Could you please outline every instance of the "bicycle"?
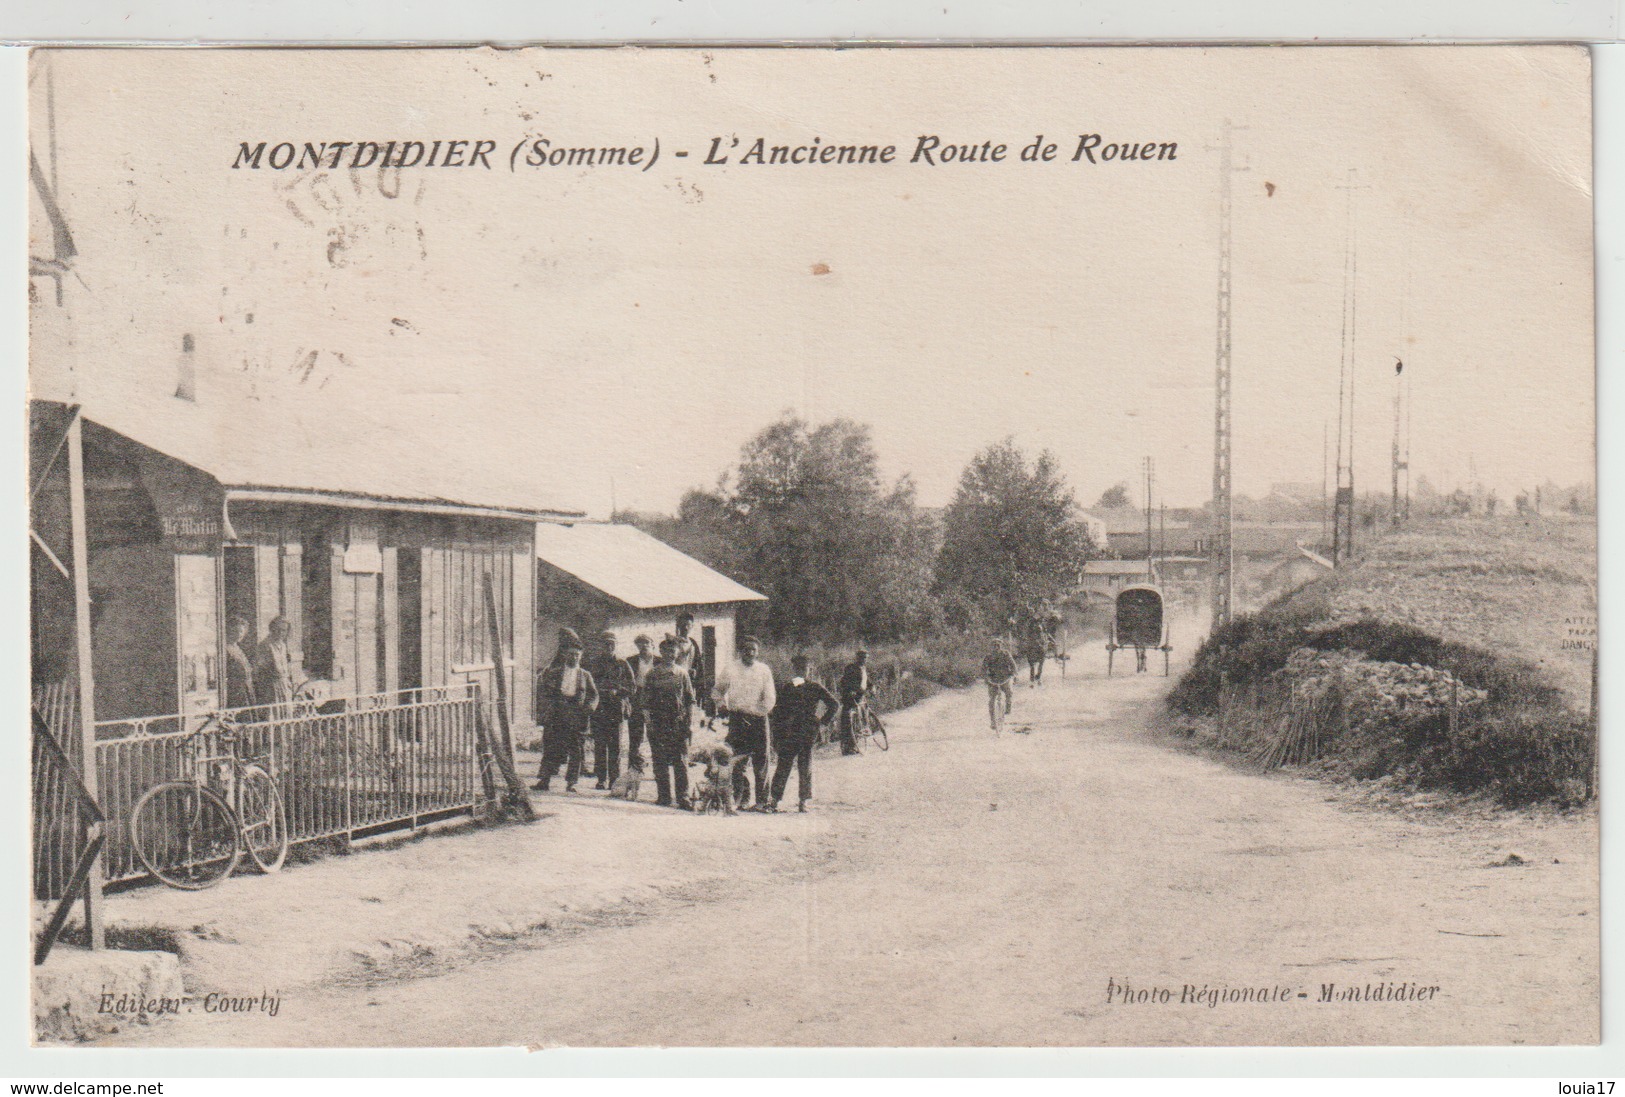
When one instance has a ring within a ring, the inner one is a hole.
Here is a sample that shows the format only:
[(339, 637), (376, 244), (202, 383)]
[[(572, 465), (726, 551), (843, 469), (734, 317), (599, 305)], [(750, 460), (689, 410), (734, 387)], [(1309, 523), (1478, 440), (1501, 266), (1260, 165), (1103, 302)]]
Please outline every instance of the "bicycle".
[(1007, 716), (1014, 679), (998, 683), (984, 679), (988, 689), (989, 718), (995, 737), (1001, 735)]
[(864, 741), (873, 742), (882, 752), (889, 750), (889, 739), (883, 723), (868, 701), (862, 701), (853, 713), (853, 726), (854, 740), (860, 743)]
[[(275, 781), (258, 759), (245, 759), (238, 750), (240, 727), (223, 714), (214, 713), (185, 741), (192, 754), (192, 776), (157, 784), (141, 795), (130, 815), (131, 844), (144, 869), (166, 885), (186, 891), (211, 888), (232, 874), (245, 852), (262, 873), (273, 873), (283, 865), (289, 845), (285, 809)], [(212, 735), (217, 751), (210, 753)]]

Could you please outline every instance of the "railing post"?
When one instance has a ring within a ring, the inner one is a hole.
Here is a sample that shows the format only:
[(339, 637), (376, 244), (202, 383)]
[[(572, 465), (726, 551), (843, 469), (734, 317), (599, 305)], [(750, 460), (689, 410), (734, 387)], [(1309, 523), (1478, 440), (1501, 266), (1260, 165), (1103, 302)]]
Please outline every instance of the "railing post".
[(350, 706), (345, 705), (346, 711), (339, 716), (338, 727), (344, 747), (344, 756), (345, 760), (343, 785), (344, 793), (344, 826), (347, 839), (354, 830), (353, 787), (356, 780), (356, 769), (353, 750), (352, 735), (353, 715), (350, 711)]
[[(67, 430), (72, 571), (74, 588), (79, 727), (81, 746), (81, 778), (87, 793), (96, 802), (99, 798), (98, 768), (95, 744), (95, 714), (85, 492), (81, 418), (76, 407), (72, 411)], [(92, 857), (83, 885), (86, 929), (90, 949), (105, 948), (102, 901), (104, 874), (101, 858)], [(86, 835), (87, 841), (101, 842), (101, 833)]]

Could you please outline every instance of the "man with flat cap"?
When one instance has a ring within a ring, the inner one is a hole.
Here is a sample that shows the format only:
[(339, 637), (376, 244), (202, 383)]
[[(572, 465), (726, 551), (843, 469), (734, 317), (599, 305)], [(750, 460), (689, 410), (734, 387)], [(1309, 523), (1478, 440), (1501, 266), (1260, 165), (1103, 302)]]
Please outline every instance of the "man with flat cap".
[(628, 716), (628, 759), (641, 766), (643, 758), (643, 745), (646, 735), (646, 714), (639, 698), (649, 673), (657, 663), (658, 659), (652, 639), (646, 634), (641, 633), (633, 639), (637, 654), (627, 660), (633, 679), (633, 690)]
[(582, 766), (585, 734), (590, 716), (599, 703), (598, 692), (591, 673), (581, 666), (582, 652), (580, 641), (563, 638), (561, 629), (561, 648), (553, 663), (538, 675), (535, 710), (543, 716), (543, 753), (534, 790), (546, 792), (561, 763), (566, 766), (566, 792), (575, 792)]
[(687, 673), (674, 662), (678, 644), (669, 636), (660, 645), (660, 658), (647, 674), (637, 696), (637, 702), (647, 729), (657, 792), (657, 805), (689, 809), (687, 770), (685, 755), (689, 733), (688, 719), (694, 700), (692, 685)]
[(634, 688), (633, 673), (628, 663), (616, 655), (617, 638), (613, 631), (603, 631), (599, 637), (597, 651), (584, 664), (598, 689), (599, 703), (589, 718), (594, 751), (595, 789), (604, 789), (610, 786), (620, 775), (620, 748), (622, 727), (629, 709)]
[[(711, 684), (707, 678), (714, 674), (715, 668), (706, 667), (703, 646), (690, 634), (695, 618), (692, 612), (685, 610), (677, 615), (675, 623), (676, 631), (673, 637), (676, 643), (674, 654), (674, 663), (688, 674), (695, 693), (695, 704), (701, 708), (707, 718), (714, 715)], [(690, 724), (693, 719), (691, 707)]]

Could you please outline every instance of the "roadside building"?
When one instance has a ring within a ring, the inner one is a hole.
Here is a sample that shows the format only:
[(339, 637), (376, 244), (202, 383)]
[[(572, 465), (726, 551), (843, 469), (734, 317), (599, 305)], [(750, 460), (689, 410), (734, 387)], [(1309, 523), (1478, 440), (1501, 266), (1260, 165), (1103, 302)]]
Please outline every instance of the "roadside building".
[(1091, 602), (1111, 603), (1122, 589), (1133, 586), (1159, 583), (1159, 574), (1156, 566), (1141, 558), (1123, 560), (1099, 559), (1087, 561), (1080, 573), (1077, 592)]
[[(247, 621), (246, 646), (264, 650), (275, 618), (287, 622), (286, 681), (308, 697), (296, 704), (279, 703), (265, 683), (235, 713), (251, 750), (269, 758), (285, 799), (292, 839), (375, 832), (473, 808), (480, 793), (478, 742), (494, 725), (495, 668), (528, 685), (533, 652), (536, 521), (580, 517), (527, 499), (523, 486), (458, 475), (456, 454), (302, 429), (290, 409), (202, 409), (190, 398), (132, 398), (79, 405), (41, 400), (32, 403), (32, 682), (36, 709), (69, 754), (94, 767), (107, 828), (104, 875), (112, 880), (140, 874), (125, 833), (130, 806), (147, 787), (187, 773), (186, 736), (225, 705), (228, 621)], [(58, 457), (70, 428), (77, 431), (86, 564), (95, 758), (86, 760), (78, 699), (75, 587), (67, 559), (73, 546), (70, 472)], [(520, 726), (532, 721), (530, 688), (508, 688), (509, 718)], [(485, 592), (490, 578), (501, 648), (493, 645)]]
[(707, 667), (718, 667), (718, 653), (728, 662), (736, 650), (739, 608), (749, 604), (766, 598), (632, 525), (581, 521), (572, 523), (541, 523), (535, 529), (535, 553), (537, 560), (536, 631), (538, 664), (549, 660), (558, 628), (568, 627), (585, 637), (609, 630), (617, 636), (617, 652), (624, 656), (634, 653), (633, 638), (645, 632), (656, 641), (674, 629), (676, 615), (687, 610), (695, 616), (691, 634), (702, 646)]

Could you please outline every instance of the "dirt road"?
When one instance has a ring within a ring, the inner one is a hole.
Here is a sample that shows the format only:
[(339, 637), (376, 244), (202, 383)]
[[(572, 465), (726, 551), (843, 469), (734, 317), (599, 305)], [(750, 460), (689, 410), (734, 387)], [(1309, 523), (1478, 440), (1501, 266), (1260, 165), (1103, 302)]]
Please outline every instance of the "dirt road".
[[(1007, 734), (992, 739), (980, 696), (948, 693), (893, 718), (891, 752), (819, 761), (815, 813), (693, 820), (704, 827), (750, 828), (784, 843), (792, 862), (740, 884), (678, 899), (433, 977), (311, 989), (285, 999), (276, 1018), (190, 1013), (120, 1042), (171, 1045), (396, 1046), (533, 1045), (1138, 1045), (1579, 1043), (1596, 1039), (1598, 940), (1596, 818), (1483, 817), (1422, 821), (1340, 805), (1327, 785), (1248, 773), (1183, 750), (1156, 723), (1163, 678), (1074, 676), (1019, 695)], [(1490, 868), (1513, 851), (1526, 863)]]

